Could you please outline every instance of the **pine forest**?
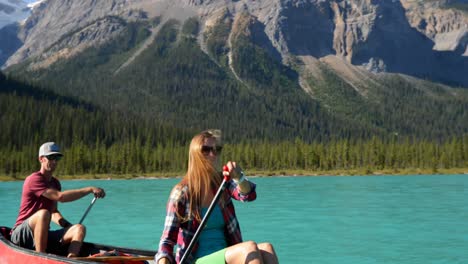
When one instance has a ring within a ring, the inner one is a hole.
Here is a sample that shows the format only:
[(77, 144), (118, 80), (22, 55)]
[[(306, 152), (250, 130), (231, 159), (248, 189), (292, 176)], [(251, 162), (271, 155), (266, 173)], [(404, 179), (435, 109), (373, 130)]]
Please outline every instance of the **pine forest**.
[[(217, 128), (222, 129), (225, 143), (222, 158), (240, 162), (246, 170), (277, 174), (296, 171), (312, 174), (317, 172), (358, 170), (370, 174), (376, 171), (389, 170), (422, 169), (436, 172), (442, 169), (468, 168), (468, 92), (463, 88), (450, 88), (422, 80), (410, 82), (403, 76), (386, 74), (375, 87), (369, 85), (366, 98), (357, 93), (355, 89), (326, 67), (322, 68), (323, 78), (305, 80), (315, 91), (313, 98), (306, 94), (298, 84), (298, 75), (295, 69), (280, 64), (252, 40), (240, 24), (238, 35), (232, 36), (232, 54), (235, 64), (227, 64), (226, 29), (232, 26), (229, 21), (216, 27), (206, 35), (207, 53), (201, 50), (194, 36), (199, 27), (197, 19), (189, 19), (182, 25), (175, 21), (168, 21), (163, 25), (154, 42), (137, 57), (130, 66), (121, 67), (150, 35), (148, 27), (161, 21), (129, 23), (115, 17), (107, 18), (126, 27), (123, 33), (105, 44), (85, 50), (79, 55), (30, 72), (29, 63), (34, 63), (34, 59), (9, 68), (0, 75), (0, 174), (19, 179), (38, 169), (37, 152), (42, 142), (55, 141), (62, 147), (65, 155), (57, 172), (62, 175), (104, 177), (108, 175), (182, 175), (187, 165), (188, 144), (194, 134), (204, 129)], [(233, 68), (238, 76), (231, 74)]]

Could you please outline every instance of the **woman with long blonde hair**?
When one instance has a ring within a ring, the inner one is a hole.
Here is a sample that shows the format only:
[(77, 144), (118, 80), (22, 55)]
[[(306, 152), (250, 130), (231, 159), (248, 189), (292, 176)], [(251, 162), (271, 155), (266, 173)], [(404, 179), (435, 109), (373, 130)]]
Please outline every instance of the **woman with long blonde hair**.
[[(220, 130), (206, 130), (196, 135), (192, 140), (189, 149), (188, 169), (185, 176), (172, 190), (167, 205), (167, 212), (164, 229), (160, 240), (158, 252), (155, 257), (157, 264), (179, 263), (194, 235), (215, 194), (222, 182), (221, 164), (219, 157), (222, 150), (221, 134)], [(279, 262), (273, 247), (270, 243), (262, 243), (258, 244), (252, 241), (243, 242), (232, 199), (243, 201), (252, 201), (256, 199), (256, 185), (247, 179), (239, 166), (235, 162), (229, 161), (226, 165), (230, 180), (226, 183), (226, 187), (208, 220), (206, 225), (200, 234), (198, 241), (194, 244), (193, 249), (187, 257), (188, 263), (207, 264), (217, 264), (258, 263), (275, 264)], [(177, 250), (175, 256), (173, 251), (176, 244)]]

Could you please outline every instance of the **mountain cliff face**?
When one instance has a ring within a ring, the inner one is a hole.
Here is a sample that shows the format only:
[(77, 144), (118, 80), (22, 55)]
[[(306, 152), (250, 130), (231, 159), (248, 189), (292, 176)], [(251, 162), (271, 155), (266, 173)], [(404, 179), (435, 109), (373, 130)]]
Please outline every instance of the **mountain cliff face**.
[[(6, 67), (21, 62), (26, 59), (40, 56), (44, 66), (61, 57), (68, 57), (87, 47), (105, 42), (121, 27), (106, 17), (115, 16), (127, 21), (132, 21), (157, 17), (163, 20), (174, 18), (182, 21), (196, 15), (202, 22), (199, 37), (200, 46), (204, 46), (204, 34), (222, 16), (231, 19), (242, 13), (250, 14), (256, 22), (256, 41), (269, 50), (270, 54), (286, 64), (297, 58), (302, 60), (306, 70), (314, 74), (318, 74), (313, 70), (320, 59), (325, 63), (330, 60), (322, 59), (332, 56), (372, 72), (386, 72), (401, 73), (421, 78), (467, 87), (468, 52), (467, 48), (468, 32), (467, 13), (459, 8), (467, 6), (466, 1), (420, 1), (406, 0), (396, 1), (374, 0), (336, 0), (332, 1), (314, 0), (258, 0), (254, 1), (182, 0), (171, 1), (141, 0), (133, 1), (123, 0), (95, 1), (47, 0), (39, 6), (21, 29), (18, 37), (24, 44), (4, 63)], [(331, 63), (332, 68), (339, 67)], [(74, 40), (63, 40), (68, 37)]]
[[(444, 120), (450, 120), (457, 124), (464, 124), (468, 113), (467, 89), (453, 88), (444, 84), (468, 88), (466, 45), (467, 40), (466, 1), (310, 0), (117, 0), (99, 1), (47, 0), (37, 7), (15, 37), (21, 45), (5, 62), (7, 72), (66, 96), (76, 97), (108, 108), (129, 111), (189, 127), (234, 127), (233, 134), (240, 129), (261, 137), (275, 135), (302, 136), (309, 139), (328, 137), (332, 134), (367, 136), (374, 133), (420, 134), (428, 137), (467, 132), (466, 125), (448, 126)], [(229, 125), (223, 116), (230, 116)]]
[[(104, 25), (95, 25), (101, 24), (100, 20), (110, 15), (118, 15), (122, 8), (125, 1), (118, 2), (114, 1), (45, 1), (37, 7), (21, 29), (19, 33), (19, 37), (24, 44), (16, 53), (11, 56), (6, 65), (12, 64), (22, 61), (27, 58), (37, 56), (46, 50), (53, 47), (56, 42), (68, 36), (78, 35), (83, 34), (83, 30), (90, 26), (101, 27), (107, 27)], [(91, 39), (83, 36), (80, 43), (73, 42), (73, 44), (81, 44), (77, 46), (69, 46), (73, 49), (78, 48), (83, 45), (93, 45), (99, 35)], [(53, 56), (58, 56), (50, 52), (46, 57)], [(61, 53), (61, 50), (56, 51)]]
[[(433, 49), (439, 51), (458, 51), (458, 53), (462, 52), (464, 56), (468, 56), (468, 48), (467, 43), (468, 39), (466, 35), (468, 24), (468, 19), (466, 15), (466, 7), (467, 1), (421, 1), (417, 2), (413, 1), (402, 1), (402, 5), (406, 10), (408, 21), (411, 26), (421, 32), (432, 41), (434, 42)], [(464, 12), (458, 10), (464, 6)]]

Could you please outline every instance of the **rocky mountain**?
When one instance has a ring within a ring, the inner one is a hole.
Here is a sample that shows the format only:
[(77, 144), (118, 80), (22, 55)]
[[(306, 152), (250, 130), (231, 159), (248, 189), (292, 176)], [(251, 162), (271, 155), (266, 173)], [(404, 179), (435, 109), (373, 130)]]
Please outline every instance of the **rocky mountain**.
[[(281, 132), (306, 134), (317, 129), (317, 133), (329, 134), (338, 129), (341, 134), (375, 132), (424, 133), (424, 125), (412, 122), (419, 117), (428, 125), (436, 119), (464, 120), (468, 114), (466, 90), (468, 86), (468, 15), (467, 0), (438, 0), (426, 1), (404, 0), (153, 0), (109, 0), (105, 1), (83, 0), (46, 0), (35, 8), (32, 14), (13, 36), (21, 44), (8, 55), (3, 66), (8, 73), (51, 88), (59, 93), (122, 109), (132, 109), (137, 112), (195, 126), (196, 120), (213, 111), (227, 112), (219, 102), (221, 96), (242, 95), (239, 102), (229, 102), (230, 110), (241, 107), (244, 112), (229, 112), (241, 128), (259, 125)], [(242, 124), (255, 111), (265, 112), (265, 119)], [(402, 120), (405, 111), (412, 113), (410, 119)], [(457, 131), (468, 131), (465, 126), (456, 126)], [(416, 100), (424, 101), (425, 105), (414, 105)], [(250, 133), (266, 134), (267, 129)], [(341, 124), (351, 130), (340, 130)], [(186, 98), (199, 98), (196, 103)], [(436, 134), (443, 130), (441, 122)]]
[[(184, 20), (193, 16), (200, 17), (202, 29), (199, 34), (200, 45), (204, 45), (204, 35), (217, 23), (222, 19), (235, 20), (240, 14), (247, 13), (252, 17), (253, 37), (273, 55), (287, 64), (296, 59), (301, 60), (307, 70), (314, 74), (315, 63), (310, 62), (319, 59), (338, 71), (342, 70), (339, 64), (344, 61), (372, 72), (385, 72), (402, 73), (420, 78), (433, 80), (456, 85), (468, 86), (467, 63), (468, 18), (465, 10), (468, 1), (424, 1), (404, 0), (398, 1), (372, 0), (335, 0), (331, 1), (315, 0), (258, 0), (254, 1), (188, 0), (165, 1), (147, 0), (127, 1), (129, 0), (95, 1), (48, 0), (38, 8), (20, 31), (19, 38), (24, 44), (6, 61), (6, 67), (33, 57), (41, 55), (43, 60), (74, 54), (85, 46), (95, 45), (113, 36), (112, 32), (119, 31), (118, 26), (105, 23), (105, 17), (114, 15), (129, 21), (134, 20), (158, 17), (164, 20), (173, 19)], [(80, 37), (80, 43), (74, 42), (73, 48), (67, 47), (66, 53), (62, 48), (44, 55), (44, 51), (49, 49), (59, 40), (77, 34), (89, 34), (93, 37)]]

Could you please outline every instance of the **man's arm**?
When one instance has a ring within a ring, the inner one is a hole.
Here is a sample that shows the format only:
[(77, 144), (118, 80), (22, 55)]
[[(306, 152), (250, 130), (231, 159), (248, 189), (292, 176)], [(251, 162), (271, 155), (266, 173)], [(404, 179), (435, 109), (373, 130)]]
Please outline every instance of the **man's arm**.
[(52, 221), (58, 225), (64, 228), (66, 228), (72, 226), (72, 224), (65, 219), (58, 210), (52, 214)]
[(72, 224), (65, 219), (58, 210), (57, 207), (57, 202), (54, 202), (55, 205), (54, 206), (52, 209), (51, 220), (58, 225), (64, 228), (66, 228), (72, 226)]
[(77, 200), (91, 193), (92, 193), (96, 196), (94, 197), (102, 198), (106, 195), (103, 189), (95, 187), (84, 187), (86, 188), (67, 190), (62, 192), (55, 189), (50, 188), (45, 191), (42, 195), (47, 198), (54, 201), (61, 202), (69, 202)]

